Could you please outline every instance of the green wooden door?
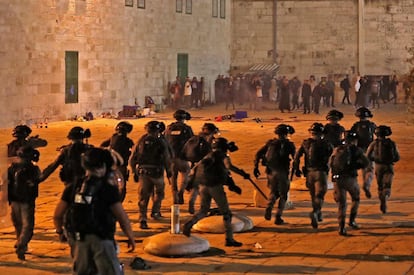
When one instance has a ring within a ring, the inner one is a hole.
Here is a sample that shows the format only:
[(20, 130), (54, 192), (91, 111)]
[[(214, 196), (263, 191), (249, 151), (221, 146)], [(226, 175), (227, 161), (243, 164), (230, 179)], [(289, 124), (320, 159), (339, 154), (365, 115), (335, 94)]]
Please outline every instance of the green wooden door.
[(66, 51), (65, 54), (65, 103), (78, 103), (78, 52), (76, 51)]
[(183, 83), (188, 75), (188, 54), (183, 53), (179, 53), (178, 55), (177, 53), (177, 76), (179, 76), (181, 80)]

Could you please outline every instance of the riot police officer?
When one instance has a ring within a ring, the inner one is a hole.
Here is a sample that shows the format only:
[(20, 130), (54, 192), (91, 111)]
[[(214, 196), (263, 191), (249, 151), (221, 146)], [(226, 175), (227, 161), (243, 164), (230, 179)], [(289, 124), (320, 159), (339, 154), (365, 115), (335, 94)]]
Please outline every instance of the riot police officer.
[(72, 182), (74, 182), (78, 179), (83, 177), (85, 173), (84, 169), (81, 165), (81, 155), (88, 149), (93, 146), (84, 141), (92, 135), (89, 129), (84, 129), (78, 126), (74, 126), (69, 132), (67, 137), (71, 142), (70, 144), (62, 146), (59, 150), (60, 152), (58, 156), (55, 161), (50, 164), (43, 170), (41, 180), (42, 181), (46, 180), (57, 168), (57, 167), (62, 166), (59, 175), (62, 182), (66, 185)]
[(74, 244), (72, 244), (73, 254), (73, 268), (74, 274), (123, 274), (120, 262), (117, 256), (117, 245), (114, 237), (116, 230), (116, 221), (118, 221), (122, 230), (127, 238), (129, 252), (132, 252), (135, 248), (134, 234), (131, 227), (129, 219), (121, 203), (120, 195), (117, 191), (118, 187), (112, 182), (114, 161), (110, 151), (102, 148), (90, 148), (81, 156), (81, 165), (85, 169), (86, 173), (85, 177), (77, 182), (67, 185), (58, 204), (54, 216), (54, 222), (57, 234), (62, 234), (64, 227), (72, 237)]
[(133, 129), (133, 125), (126, 121), (121, 121), (116, 125), (115, 130), (116, 131), (110, 138), (106, 140), (101, 143), (101, 147), (107, 147), (117, 152), (122, 158), (122, 164), (117, 165), (119, 171), (122, 175), (123, 185), (121, 189), (121, 201), (124, 201), (126, 193), (126, 184), (129, 178), (128, 164), (131, 153), (132, 147), (134, 146), (134, 142), (127, 136)]
[[(190, 138), (186, 143), (183, 148), (183, 152), (186, 160), (192, 162), (192, 167), (210, 152), (211, 152), (211, 145), (215, 137), (215, 135), (219, 133), (219, 129), (212, 123), (205, 123), (202, 127), (201, 132), (197, 135)], [(188, 211), (191, 215), (195, 213), (195, 202), (199, 194), (199, 189), (197, 185), (194, 185), (194, 181), (191, 186), (187, 185), (186, 188), (187, 190), (191, 190), (189, 201)]]
[(332, 147), (336, 147), (340, 145), (342, 140), (342, 137), (345, 131), (345, 129), (341, 124), (340, 126), (339, 122), (343, 117), (343, 113), (337, 110), (334, 109), (329, 111), (326, 117), (327, 121), (329, 122), (324, 125), (324, 138), (334, 146)]
[[(358, 137), (358, 141), (357, 146), (361, 148), (365, 153), (368, 147), (374, 138), (374, 132), (376, 128), (376, 124), (369, 119), (373, 117), (372, 111), (365, 107), (361, 107), (356, 110), (355, 115), (357, 117), (361, 120), (355, 122), (351, 128), (351, 131), (357, 133)], [(365, 169), (362, 170), (363, 184), (363, 189), (367, 198), (371, 198), (371, 194), (370, 190), (371, 186), (374, 176), (374, 164), (371, 160), (369, 164)]]
[(147, 218), (147, 210), (149, 201), (153, 194), (152, 216), (155, 218), (159, 218), (160, 209), (162, 200), (164, 199), (165, 195), (164, 171), (166, 171), (169, 178), (171, 175), (170, 169), (171, 165), (171, 161), (168, 147), (166, 145), (159, 137), (160, 131), (160, 123), (157, 121), (150, 121), (145, 126), (146, 133), (138, 141), (130, 161), (131, 168), (134, 172), (134, 181), (139, 182), (138, 189), (138, 199), (139, 213), (140, 229), (148, 229)]
[(32, 132), (32, 130), (29, 126), (25, 125), (18, 125), (13, 129), (12, 136), (15, 138), (7, 145), (8, 151), (8, 157), (16, 157), (17, 155), (17, 151), (22, 147), (31, 147), (33, 148), (44, 147), (47, 145), (47, 141), (38, 137), (39, 136), (33, 136), (29, 137), (29, 136)]
[(347, 191), (350, 195), (352, 200), (352, 206), (350, 212), (350, 216), (348, 225), (357, 230), (359, 227), (355, 220), (357, 215), (360, 201), (360, 189), (357, 180), (357, 170), (365, 167), (368, 165), (369, 161), (365, 155), (361, 148), (357, 147), (358, 135), (352, 131), (347, 131), (345, 134), (344, 144), (336, 147), (329, 161), (332, 172), (332, 180), (334, 183), (334, 198), (338, 205), (338, 212), (339, 234), (345, 236), (347, 235), (345, 224), (346, 211), (347, 205), (346, 201), (347, 197)]
[(376, 128), (374, 133), (377, 137), (369, 146), (366, 153), (369, 159), (375, 162), (375, 174), (377, 182), (378, 190), (378, 195), (380, 202), (380, 209), (383, 214), (387, 213), (387, 201), (391, 194), (391, 188), (393, 180), (394, 172), (394, 163), (400, 160), (400, 156), (397, 147), (394, 141), (387, 137), (391, 135), (392, 131), (390, 127), (385, 125), (381, 125)]
[(233, 239), (232, 217), (232, 213), (229, 206), (226, 194), (224, 190), (223, 185), (227, 184), (229, 172), (225, 165), (224, 160), (229, 149), (229, 144), (226, 138), (219, 137), (213, 140), (212, 147), (212, 151), (193, 168), (193, 180), (199, 184), (201, 201), (199, 211), (188, 221), (183, 225), (183, 234), (187, 236), (191, 235), (191, 227), (207, 215), (210, 210), (211, 202), (213, 198), (218, 207), (220, 212), (223, 216), (223, 220), (225, 228), (225, 245), (237, 247), (241, 246), (243, 244)]
[(280, 225), (284, 223), (282, 216), (288, 198), (288, 194), (290, 187), (289, 174), (291, 157), (295, 156), (296, 149), (294, 143), (288, 139), (288, 135), (296, 132), (292, 126), (284, 124), (279, 124), (275, 129), (275, 134), (279, 137), (267, 141), (266, 144), (257, 151), (254, 162), (254, 175), (257, 179), (260, 174), (259, 166), (260, 160), (266, 168), (265, 172), (266, 172), (268, 184), (270, 191), (268, 202), (264, 216), (266, 220), (270, 220), (274, 204), (279, 199), (278, 208), (275, 217), (275, 224)]
[(325, 195), (327, 191), (327, 175), (329, 171), (328, 161), (334, 147), (323, 137), (324, 128), (321, 123), (313, 123), (308, 130), (311, 136), (311, 137), (303, 141), (295, 156), (293, 164), (293, 168), (295, 171), (296, 176), (300, 177), (302, 173), (299, 167), (302, 155), (304, 155), (304, 161), (305, 165), (303, 171), (306, 177), (306, 184), (310, 192), (312, 203), (312, 211), (309, 215), (311, 220), (311, 224), (313, 228), (318, 228), (318, 222), (322, 221), (322, 214), (321, 210), (323, 205)]
[[(172, 160), (171, 169), (172, 174), (171, 179), (171, 184), (173, 199), (174, 204), (184, 204), (184, 193), (188, 179), (188, 176), (190, 172), (190, 166), (188, 161), (184, 159), (182, 151), (185, 143), (194, 135), (191, 127), (184, 122), (191, 119), (191, 115), (187, 112), (185, 110), (179, 109), (173, 115), (176, 121), (167, 126), (165, 133), (165, 137), (171, 146), (173, 150), (174, 155)], [(180, 184), (177, 182), (179, 173), (181, 177), (181, 181)]]

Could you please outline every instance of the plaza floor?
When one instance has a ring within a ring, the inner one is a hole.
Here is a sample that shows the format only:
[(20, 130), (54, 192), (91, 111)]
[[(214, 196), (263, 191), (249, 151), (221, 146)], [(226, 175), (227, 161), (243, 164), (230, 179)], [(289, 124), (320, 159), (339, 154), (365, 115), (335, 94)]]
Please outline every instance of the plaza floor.
[[(391, 126), (393, 130), (392, 138), (397, 142), (402, 160), (396, 164), (393, 189), (386, 215), (380, 212), (375, 180), (372, 189), (374, 198), (366, 199), (362, 193), (357, 223), (362, 227), (358, 230), (348, 229), (349, 237), (338, 236), (336, 215), (337, 209), (332, 190), (327, 192), (323, 209), (324, 219), (316, 230), (311, 227), (308, 215), (311, 208), (308, 192), (304, 186), (304, 179), (294, 178), (289, 198), (294, 206), (284, 212), (285, 225), (277, 225), (263, 218), (264, 209), (255, 205), (253, 184), (238, 176), (234, 176), (236, 182), (243, 190), (242, 196), (228, 191), (229, 199), (233, 212), (247, 216), (254, 222), (253, 230), (235, 234), (235, 239), (243, 243), (242, 247), (234, 248), (224, 247), (224, 234), (192, 233), (210, 241), (210, 250), (204, 253), (181, 257), (161, 257), (145, 253), (143, 249), (143, 241), (150, 236), (170, 230), (170, 219), (171, 193), (168, 183), (162, 211), (164, 217), (161, 221), (149, 220), (149, 230), (141, 230), (138, 223), (137, 202), (137, 184), (131, 180), (128, 184), (128, 191), (124, 206), (132, 223), (137, 245), (135, 252), (127, 253), (126, 239), (119, 229), (116, 235), (120, 248), (119, 257), (125, 265), (125, 274), (378, 274), (414, 274), (414, 174), (414, 151), (410, 151), (414, 143), (414, 126), (406, 124), (406, 106), (389, 104), (373, 110), (374, 116), (373, 120), (377, 125), (384, 124)], [(0, 202), (0, 274), (71, 274), (71, 260), (67, 244), (59, 242), (54, 232), (52, 215), (63, 188), (56, 170), (40, 187), (40, 194), (37, 200), (35, 232), (25, 261), (18, 260), (13, 248), (15, 237), (4, 198)], [(302, 140), (308, 137), (307, 128), (315, 121), (325, 123), (325, 115), (304, 115), (299, 111), (281, 114), (274, 106), (267, 104), (265, 110), (258, 112), (250, 111), (244, 106), (239, 106), (235, 109), (247, 110), (249, 117), (237, 122), (226, 121), (214, 122), (214, 117), (234, 112), (224, 110), (223, 105), (206, 107), (201, 110), (188, 110), (194, 118), (188, 122), (197, 134), (204, 122), (213, 122), (220, 128), (222, 136), (236, 142), (240, 149), (231, 154), (233, 164), (252, 174), (254, 154), (267, 140), (273, 137), (273, 131), (276, 125), (283, 122), (292, 125), (297, 131), (292, 137), (298, 149)], [(43, 169), (58, 156), (56, 148), (68, 142), (66, 136), (70, 128), (77, 125), (91, 129), (92, 135), (88, 142), (97, 145), (110, 136), (119, 120), (99, 118), (88, 122), (63, 121), (49, 123), (48, 128), (33, 128), (33, 133), (48, 140), (48, 146), (40, 149), (41, 155), (38, 165)], [(135, 141), (143, 134), (145, 123), (153, 119), (164, 121), (168, 125), (172, 120), (172, 110), (168, 110), (145, 118), (128, 120), (135, 126), (130, 138)], [(348, 129), (355, 121), (353, 106), (338, 104), (337, 108), (346, 114), (342, 124)], [(136, 255), (142, 258), (152, 267), (148, 270), (132, 270), (128, 265)], [(11, 140), (11, 129), (0, 129), (1, 147)], [(190, 217), (185, 203), (181, 208), (181, 222)], [(326, 114), (330, 109), (324, 108), (320, 114)]]

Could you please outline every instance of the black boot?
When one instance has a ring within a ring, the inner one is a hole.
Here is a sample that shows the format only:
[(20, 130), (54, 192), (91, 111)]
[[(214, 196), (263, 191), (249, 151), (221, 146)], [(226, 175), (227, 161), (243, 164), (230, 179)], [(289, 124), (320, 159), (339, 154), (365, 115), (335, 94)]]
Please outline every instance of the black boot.
[(366, 198), (370, 199), (372, 196), (371, 192), (370, 191), (367, 187), (363, 187), (363, 189), (365, 193)]
[(140, 223), (140, 228), (143, 229), (149, 229), (147, 222), (148, 221), (142, 220)]
[(339, 227), (339, 229), (338, 234), (342, 236), (347, 236), (347, 232), (345, 226), (345, 222), (340, 222)]
[(318, 222), (322, 222), (323, 220), (322, 212), (320, 210), (317, 215), (317, 218)]
[(317, 214), (315, 212), (311, 212), (309, 215), (309, 216), (311, 219), (311, 223), (312, 227), (316, 229), (317, 227), (318, 229), (318, 225)]
[(183, 233), (182, 231), (183, 235), (184, 235), (188, 237), (190, 237), (191, 233), (192, 223), (190, 222), (188, 222), (184, 224), (183, 229)]
[(226, 239), (226, 241), (225, 246), (230, 247), (238, 247), (242, 246), (242, 243), (237, 241), (233, 239)]
[(195, 212), (195, 208), (194, 203), (190, 201), (189, 203), (189, 207), (188, 210), (190, 214), (194, 214)]
[(355, 222), (356, 214), (352, 214), (350, 215), (349, 226), (350, 226), (355, 229), (359, 229), (361, 227)]
[(386, 214), (387, 210), (386, 200), (385, 199), (381, 199), (380, 204), (380, 209), (383, 214)]
[(276, 215), (276, 218), (274, 223), (277, 225), (281, 225), (284, 224), (284, 221), (281, 217), (281, 215)]
[(264, 218), (267, 220), (271, 220), (272, 209), (271, 207), (267, 207), (265, 210)]

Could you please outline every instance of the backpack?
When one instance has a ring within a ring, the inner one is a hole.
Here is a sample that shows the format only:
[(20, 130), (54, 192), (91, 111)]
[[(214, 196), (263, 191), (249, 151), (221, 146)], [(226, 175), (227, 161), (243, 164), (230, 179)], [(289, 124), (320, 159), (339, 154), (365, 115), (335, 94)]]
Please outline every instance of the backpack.
[(289, 154), (290, 154), (289, 150), (288, 143), (278, 139), (273, 139), (275, 140), (272, 140), (268, 143), (267, 150), (264, 156), (265, 160), (266, 166), (273, 168), (278, 168), (281, 166), (287, 166), (285, 165), (289, 163)]
[(119, 153), (122, 157), (124, 162), (123, 165), (127, 165), (128, 163), (129, 158), (131, 154), (131, 149), (133, 146), (133, 142), (130, 138), (126, 137), (128, 136), (115, 134), (111, 137), (109, 147)]
[(317, 140), (312, 139), (308, 139), (308, 154), (307, 158), (308, 162), (307, 163), (309, 168), (318, 168), (322, 167), (326, 165), (332, 152), (332, 151), (328, 149), (330, 145), (327, 141), (323, 139)]
[(188, 139), (192, 137), (193, 135), (190, 127), (181, 122), (174, 122), (168, 126), (166, 137), (172, 148), (175, 154), (175, 158), (176, 157), (182, 158), (182, 151), (184, 146)]
[(62, 182), (70, 182), (74, 181), (76, 177), (80, 178), (84, 177), (85, 171), (81, 165), (81, 155), (90, 147), (88, 144), (80, 143), (74, 143), (74, 144), (67, 146), (63, 148), (65, 156), (63, 165), (59, 173), (59, 176)]
[(366, 149), (373, 140), (374, 138), (375, 124), (370, 121), (360, 121), (356, 123), (355, 123), (353, 127), (352, 128), (358, 135), (358, 147), (365, 149)]
[(138, 165), (151, 165), (160, 166), (164, 165), (164, 158), (161, 156), (165, 154), (163, 145), (160, 139), (156, 137), (150, 135), (146, 135), (139, 141), (137, 151), (138, 149), (137, 162)]
[[(107, 184), (101, 180), (103, 179), (93, 180), (90, 178), (85, 178), (82, 183), (81, 187), (76, 189), (73, 202), (67, 215), (68, 215), (70, 227), (70, 231), (75, 234), (76, 240), (81, 240), (85, 234), (95, 234), (102, 238), (112, 238), (110, 229), (106, 225), (114, 223), (114, 218), (103, 209), (103, 203), (99, 196), (99, 194), (103, 187), (103, 184)], [(105, 216), (105, 220), (101, 219)]]
[(352, 153), (351, 149), (349, 145), (341, 145), (337, 147), (336, 146), (336, 150), (334, 154), (330, 163), (332, 171), (332, 175), (340, 175), (348, 173), (352, 168)]
[(195, 136), (193, 136), (184, 144), (182, 152), (184, 159), (193, 163), (197, 162), (199, 161), (211, 151), (211, 146), (205, 138), (199, 135)]
[(329, 123), (324, 126), (324, 138), (335, 147), (341, 144), (342, 135), (345, 130), (344, 130), (343, 126), (342, 126), (338, 124), (329, 124)]
[(381, 140), (375, 140), (375, 145), (373, 152), (373, 158), (374, 162), (382, 164), (391, 164), (399, 160), (399, 158), (396, 151), (395, 143), (388, 138)]
[(40, 175), (40, 171), (37, 166), (30, 163), (24, 164), (17, 163), (13, 163), (9, 169), (9, 173), (8, 192), (9, 201), (30, 202), (34, 200), (38, 195), (38, 179)]

